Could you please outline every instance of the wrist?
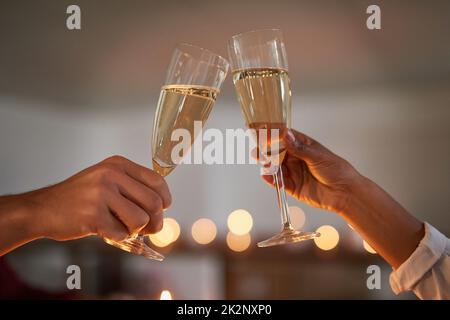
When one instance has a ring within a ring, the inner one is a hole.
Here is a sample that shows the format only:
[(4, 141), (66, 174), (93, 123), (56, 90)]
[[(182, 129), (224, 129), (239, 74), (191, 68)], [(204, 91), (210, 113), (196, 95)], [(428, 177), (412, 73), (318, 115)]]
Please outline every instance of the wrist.
[(374, 191), (374, 184), (371, 180), (364, 176), (358, 173), (352, 181), (349, 187), (348, 194), (345, 204), (342, 207), (339, 213), (342, 217), (347, 217), (353, 213), (363, 210), (364, 204), (364, 199), (366, 195)]
[(375, 183), (366, 177), (361, 176), (353, 184), (346, 203), (341, 213), (342, 218), (354, 228), (390, 265), (396, 268), (402, 264), (414, 251), (424, 235), (423, 223), (415, 218), (387, 193)]
[(40, 238), (41, 236), (36, 228), (36, 224), (33, 212), (28, 205), (27, 197), (24, 195), (14, 195), (10, 196), (5, 196), (0, 198), (0, 230), (3, 230), (0, 234), (0, 256), (27, 242)]
[(46, 220), (43, 216), (42, 206), (39, 201), (35, 199), (34, 195), (36, 191), (28, 193), (22, 195), (16, 196), (17, 208), (15, 213), (17, 216), (17, 221), (19, 221), (22, 230), (29, 240), (33, 240), (46, 237), (46, 233), (44, 229), (44, 225), (46, 224)]

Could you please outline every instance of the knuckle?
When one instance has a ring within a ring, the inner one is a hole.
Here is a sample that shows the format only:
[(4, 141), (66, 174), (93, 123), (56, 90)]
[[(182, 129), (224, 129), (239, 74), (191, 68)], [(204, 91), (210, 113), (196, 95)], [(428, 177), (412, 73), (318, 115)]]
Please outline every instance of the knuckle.
[(100, 210), (102, 207), (103, 202), (106, 198), (107, 194), (106, 188), (101, 184), (97, 184), (92, 188), (90, 192), (92, 201), (92, 205), (96, 211)]
[(118, 155), (115, 155), (111, 156), (106, 159), (105, 160), (106, 163), (110, 163), (117, 164), (123, 163), (125, 160), (126, 159), (122, 156)]
[(108, 164), (105, 164), (98, 168), (97, 173), (97, 183), (102, 186), (109, 186), (119, 179), (120, 174), (116, 168), (112, 165)]
[(112, 174), (111, 173), (115, 171), (115, 167), (112, 164), (108, 163), (103, 163), (97, 167), (95, 172), (99, 178), (103, 178), (108, 177)]

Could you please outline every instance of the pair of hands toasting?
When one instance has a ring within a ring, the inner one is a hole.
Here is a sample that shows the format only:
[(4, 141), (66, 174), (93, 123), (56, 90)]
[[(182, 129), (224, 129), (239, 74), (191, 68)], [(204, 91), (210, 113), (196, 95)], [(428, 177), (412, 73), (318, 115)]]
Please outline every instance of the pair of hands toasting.
[[(56, 185), (20, 195), (0, 197), (0, 254), (4, 254), (21, 245), (32, 240), (45, 237), (57, 240), (66, 240), (79, 238), (91, 235), (97, 235), (119, 241), (130, 235), (138, 233), (147, 234), (161, 230), (163, 210), (171, 204), (171, 196), (167, 184), (161, 176), (151, 170), (136, 164), (122, 157), (113, 156), (87, 169)], [(423, 224), (411, 215), (399, 204), (374, 183), (360, 174), (345, 160), (336, 155), (310, 137), (294, 130), (288, 130), (284, 133), (287, 150), (287, 156), (282, 165), (287, 192), (297, 199), (313, 206), (336, 212), (355, 228), (386, 261), (396, 268), (408, 258), (418, 245), (424, 234)], [(272, 176), (262, 176), (269, 184), (273, 183)]]

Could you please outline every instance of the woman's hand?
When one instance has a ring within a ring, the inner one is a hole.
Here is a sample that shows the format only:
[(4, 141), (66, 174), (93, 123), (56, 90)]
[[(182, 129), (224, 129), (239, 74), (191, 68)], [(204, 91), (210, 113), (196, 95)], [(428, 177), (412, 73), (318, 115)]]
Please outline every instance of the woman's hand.
[[(360, 174), (345, 160), (336, 155), (316, 141), (309, 137), (295, 130), (286, 130), (284, 133), (287, 152), (286, 157), (282, 165), (284, 179), (286, 191), (295, 198), (312, 206), (340, 213), (346, 206), (352, 190), (362, 178)], [(271, 175), (262, 176), (269, 184), (273, 184), (273, 179)]]
[[(360, 174), (345, 160), (341, 158), (308, 136), (294, 130), (287, 130), (284, 134), (287, 151), (287, 155), (283, 163), (282, 167), (286, 190), (294, 197), (313, 206), (337, 212), (389, 263), (395, 268), (401, 265), (414, 251), (424, 235), (424, 228), (423, 223), (414, 217), (381, 188), (370, 180)], [(272, 176), (262, 176), (268, 183), (273, 184)]]

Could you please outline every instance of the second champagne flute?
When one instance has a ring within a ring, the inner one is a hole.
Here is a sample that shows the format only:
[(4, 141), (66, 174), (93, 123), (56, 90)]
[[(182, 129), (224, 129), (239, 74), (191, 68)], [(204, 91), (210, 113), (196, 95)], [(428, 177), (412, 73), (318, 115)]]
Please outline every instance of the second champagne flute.
[[(264, 241), (258, 243), (258, 247), (264, 247), (296, 242), (312, 239), (321, 235), (316, 232), (305, 232), (294, 230), (290, 221), (289, 210), (285, 191), (281, 164), (286, 153), (283, 143), (285, 129), (290, 128), (291, 124), (291, 92), (286, 52), (281, 30), (276, 29), (268, 29), (249, 32), (233, 36), (228, 47), (233, 76), (233, 80), (247, 126), (256, 131), (258, 156), (270, 165), (276, 187), (282, 222), (282, 232)], [(274, 135), (273, 130), (279, 134)], [(266, 131), (263, 135), (261, 131)]]

